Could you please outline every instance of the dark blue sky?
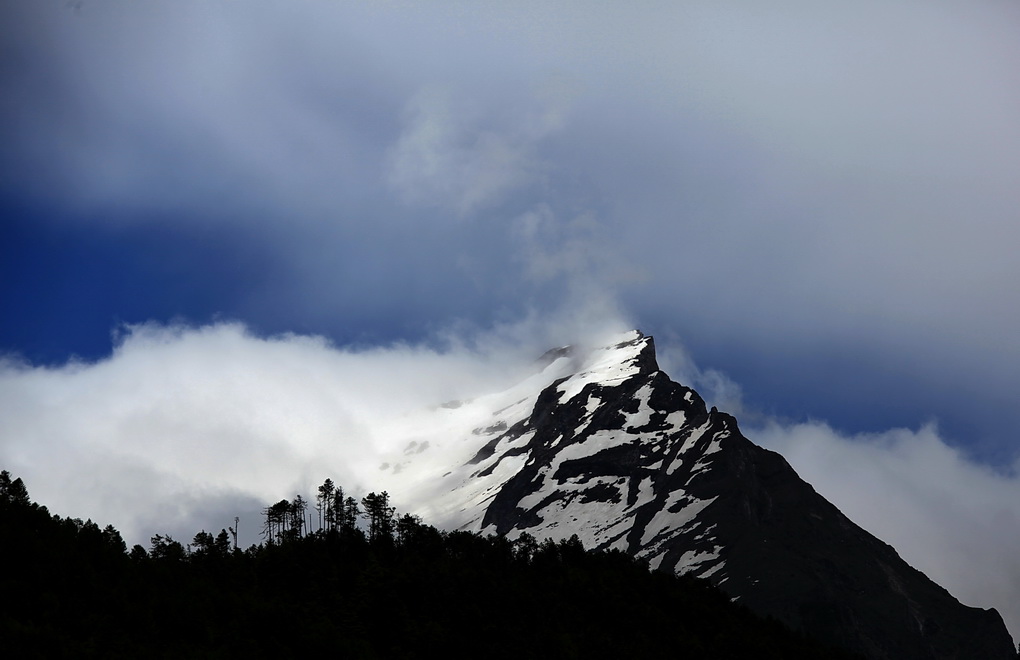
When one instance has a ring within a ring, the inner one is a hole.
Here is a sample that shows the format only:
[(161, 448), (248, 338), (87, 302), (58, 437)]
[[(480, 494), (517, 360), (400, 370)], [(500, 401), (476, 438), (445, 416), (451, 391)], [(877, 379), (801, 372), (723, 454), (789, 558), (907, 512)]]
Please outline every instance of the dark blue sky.
[(0, 328), (0, 340), (5, 350), (15, 352), (34, 363), (60, 364), (73, 355), (92, 361), (110, 354), (113, 334), (121, 324), (157, 319), (167, 321), (177, 318), (201, 323), (238, 313), (236, 302), (252, 287), (261, 287), (272, 275), (274, 265), (269, 252), (251, 243), (238, 243), (219, 230), (186, 233), (173, 230), (168, 224), (137, 226), (109, 230), (96, 228), (80, 218), (68, 218), (14, 202), (3, 205), (3, 277), (0, 292), (0, 313), (9, 321)]

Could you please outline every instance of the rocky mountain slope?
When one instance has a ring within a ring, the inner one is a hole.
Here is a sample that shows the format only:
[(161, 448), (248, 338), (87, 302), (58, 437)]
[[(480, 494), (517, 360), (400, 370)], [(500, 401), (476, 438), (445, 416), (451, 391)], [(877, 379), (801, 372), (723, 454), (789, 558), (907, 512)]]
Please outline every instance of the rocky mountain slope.
[(563, 348), (547, 353), (534, 377), (502, 393), (470, 402), (450, 404), (437, 414), (444, 416), (443, 432), (428, 434), (433, 440), (411, 440), (402, 453), (382, 466), (406, 499), (424, 503), (421, 515), (444, 525), (514, 536), (524, 533), (561, 540), (576, 534), (587, 548), (618, 548), (648, 561), (653, 568), (707, 578), (744, 605), (821, 639), (877, 659), (1016, 658), (1013, 642), (997, 612), (968, 607), (902, 560), (892, 548), (860, 528), (806, 484), (780, 455), (756, 446), (742, 435), (733, 416), (708, 408), (696, 391), (675, 382), (657, 367), (653, 339), (634, 331), (589, 352)]

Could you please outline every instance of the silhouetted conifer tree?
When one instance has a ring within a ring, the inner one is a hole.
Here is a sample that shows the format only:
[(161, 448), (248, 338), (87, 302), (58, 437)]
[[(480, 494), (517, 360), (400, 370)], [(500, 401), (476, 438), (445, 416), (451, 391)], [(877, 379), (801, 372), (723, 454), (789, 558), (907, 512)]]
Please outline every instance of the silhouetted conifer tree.
[(102, 537), (106, 545), (112, 550), (122, 554), (126, 552), (126, 544), (118, 530), (117, 530), (111, 525), (107, 525), (102, 532)]
[(289, 517), (292, 507), (291, 502), (284, 499), (262, 510), (265, 517), (265, 523), (263, 529), (263, 536), (268, 543), (278, 542), (282, 540), (287, 529), (289, 529)]
[(12, 479), (10, 474), (7, 470), (3, 470), (0, 474), (0, 499), (9, 503), (21, 505), (30, 505), (30, 500), (26, 486), (20, 477)]
[(332, 509), (335, 487), (331, 479), (327, 478), (322, 485), (318, 487), (316, 497), (316, 508), (319, 518), (319, 528), (323, 530), (329, 531), (331, 527)]
[(307, 503), (299, 493), (291, 503), (290, 507), (287, 513), (289, 520), (288, 530), (290, 538), (301, 538), (303, 534), (303, 529), (305, 525), (305, 514), (307, 507)]
[(352, 497), (348, 497), (344, 500), (343, 507), (343, 514), (339, 530), (342, 536), (347, 537), (355, 533), (357, 529), (357, 523), (358, 519), (361, 515), (361, 511), (357, 500)]
[(345, 494), (342, 487), (336, 484), (330, 497), (331, 501), (328, 507), (327, 527), (330, 532), (339, 532), (344, 525), (345, 518), (346, 514), (344, 505), (345, 503)]
[(395, 527), (397, 536), (397, 542), (402, 545), (412, 542), (422, 525), (420, 517), (409, 514), (405, 514), (396, 521)]
[(514, 551), (517, 558), (525, 562), (530, 562), (538, 548), (538, 542), (534, 536), (526, 532), (522, 532), (514, 542)]
[(150, 538), (151, 544), (149, 555), (153, 560), (178, 561), (183, 561), (186, 557), (186, 552), (182, 544), (174, 539), (169, 535), (162, 535), (158, 534)]
[(226, 530), (221, 528), (220, 532), (215, 539), (213, 546), (216, 554), (220, 556), (226, 556), (230, 553), (231, 547), (231, 541)]
[(369, 522), (369, 540), (373, 542), (392, 540), (394, 530), (393, 521), (395, 510), (389, 503), (389, 494), (384, 491), (378, 494), (372, 492), (362, 499), (362, 504)]

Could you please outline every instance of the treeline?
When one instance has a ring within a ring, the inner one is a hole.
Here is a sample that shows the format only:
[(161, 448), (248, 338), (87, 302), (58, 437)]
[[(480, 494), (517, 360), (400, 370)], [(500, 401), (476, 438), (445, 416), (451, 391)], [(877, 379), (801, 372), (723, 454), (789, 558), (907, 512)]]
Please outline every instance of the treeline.
[(465, 532), (443, 532), (408, 515), (397, 516), (386, 493), (368, 495), (357, 502), (336, 487), (321, 489), (311, 516), (290, 500), (265, 508), (264, 542), (242, 550), (226, 528), (215, 536), (202, 530), (186, 546), (164, 534), (153, 536), (148, 550), (137, 545), (129, 551), (115, 528), (56, 516), (30, 499), (23, 481), (0, 473), (0, 548), (3, 571), (0, 599), (0, 642), (7, 657), (30, 658), (88, 657), (105, 658), (289, 658), (324, 652), (339, 658), (412, 658), (440, 656), (456, 658), (850, 658), (752, 614), (703, 581), (656, 573), (621, 552), (586, 552), (577, 538), (556, 542), (523, 535), (516, 540)]
[(354, 497), (346, 496), (343, 489), (328, 478), (317, 489), (314, 508), (317, 516), (308, 511), (308, 502), (299, 494), (292, 500), (284, 499), (263, 509), (264, 523), (261, 536), (269, 543), (277, 543), (304, 537), (317, 518), (316, 533), (329, 535), (336, 534), (346, 536), (359, 533), (359, 522), (363, 516), (367, 524), (368, 540), (374, 542), (399, 534), (410, 526), (418, 525), (421, 521), (407, 513), (397, 520), (394, 506), (390, 506), (389, 496), (386, 490), (378, 494), (373, 491), (362, 499), (360, 505)]
[[(371, 492), (359, 501), (352, 497), (346, 497), (342, 488), (335, 485), (331, 479), (318, 488), (315, 509), (317, 516), (308, 510), (308, 502), (299, 494), (292, 500), (284, 499), (262, 510), (263, 520), (261, 535), (266, 545), (277, 545), (311, 537), (352, 540), (356, 537), (359, 542), (367, 542), (375, 546), (384, 546), (396, 541), (401, 544), (403, 539), (422, 526), (421, 519), (407, 513), (398, 518), (386, 491), (379, 493)], [(211, 556), (225, 556), (238, 549), (236, 527), (222, 529), (216, 537), (204, 530), (197, 533), (190, 543), (185, 545), (168, 535), (157, 534), (150, 539), (151, 545), (148, 551), (140, 545), (133, 546), (130, 555), (136, 559), (148, 557), (159, 559), (172, 558), (183, 560), (194, 554), (200, 557)], [(249, 553), (258, 552), (260, 545), (247, 549)]]

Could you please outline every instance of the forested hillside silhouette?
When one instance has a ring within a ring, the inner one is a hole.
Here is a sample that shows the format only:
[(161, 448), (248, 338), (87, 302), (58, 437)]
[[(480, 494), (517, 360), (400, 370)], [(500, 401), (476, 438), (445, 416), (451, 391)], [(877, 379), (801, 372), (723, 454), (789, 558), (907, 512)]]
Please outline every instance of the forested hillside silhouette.
[(397, 515), (384, 491), (355, 500), (328, 479), (317, 491), (312, 509), (301, 496), (265, 507), (262, 543), (239, 549), (234, 531), (198, 532), (188, 544), (156, 533), (147, 549), (137, 544), (129, 551), (116, 528), (55, 515), (31, 500), (23, 480), (0, 472), (0, 548), (3, 570), (0, 616), (0, 642), (7, 657), (28, 658), (289, 658), (324, 652), (339, 658), (412, 658), (441, 656), (455, 658), (853, 658), (817, 644), (734, 603), (707, 582), (654, 572), (621, 552), (586, 552), (576, 537), (558, 543), (525, 535), (515, 540), (460, 531), (441, 531), (409, 515)]

